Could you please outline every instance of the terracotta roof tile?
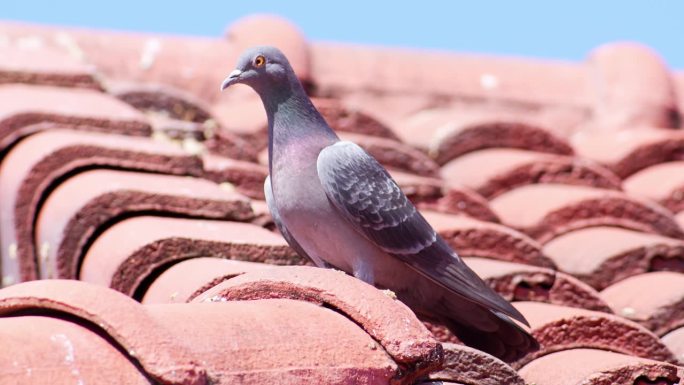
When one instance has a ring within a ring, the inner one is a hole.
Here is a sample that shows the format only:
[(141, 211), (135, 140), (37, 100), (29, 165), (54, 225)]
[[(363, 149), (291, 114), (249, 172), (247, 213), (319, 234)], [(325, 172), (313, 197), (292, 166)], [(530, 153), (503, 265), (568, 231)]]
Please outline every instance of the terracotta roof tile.
[(614, 283), (631, 276), (654, 270), (669, 270), (684, 265), (684, 241), (613, 227), (605, 227), (601, 226), (577, 230), (562, 235), (548, 242), (544, 247), (544, 251), (557, 265), (560, 270), (575, 276), (600, 290)]
[(203, 123), (212, 118), (210, 111), (210, 106), (198, 98), (184, 91), (164, 84), (160, 84), (120, 82), (108, 83), (108, 92), (140, 111), (154, 114), (158, 114), (174, 119), (198, 123)]
[(391, 139), (381, 138), (357, 134), (344, 133), (340, 133), (340, 139), (351, 141), (359, 145), (386, 167), (406, 172), (428, 177), (439, 177), (439, 167), (435, 162), (422, 152), (410, 146)]
[(674, 212), (678, 212), (684, 210), (684, 161), (674, 161), (655, 165), (644, 169), (636, 173), (625, 179), (623, 185), (625, 190), (630, 194), (647, 198), (659, 202), (665, 207)]
[(391, 175), (409, 199), (421, 209), (430, 210), (453, 214), (463, 214), (480, 220), (492, 222), (499, 222), (498, 218), (489, 207), (488, 202), (478, 194), (466, 188), (453, 184), (448, 184), (437, 178), (424, 177), (397, 171), (390, 170)]
[(441, 175), (445, 180), (459, 183), (474, 190), (489, 199), (522, 185), (538, 183), (552, 183), (578, 185), (619, 190), (621, 181), (618, 177), (608, 170), (594, 163), (583, 159), (508, 148), (497, 148), (476, 151), (461, 156), (446, 163), (441, 170)]
[(462, 345), (450, 343), (443, 343), (445, 355), (444, 362), (444, 367), (440, 371), (430, 374), (430, 379), (438, 381), (441, 380), (446, 384), (491, 385), (507, 384), (508, 385), (525, 385), (524, 380), (510, 366), (496, 358), (478, 350)]
[(276, 264), (304, 264), (308, 261), (295, 253), (281, 237), (255, 225), (245, 223), (145, 216), (139, 216), (119, 222), (108, 228), (95, 239), (84, 255), (78, 279), (110, 287), (131, 296), (142, 298), (148, 286), (156, 276), (179, 261), (200, 256), (240, 260)]
[(6, 348), (3, 352), (0, 362), (0, 383), (7, 384), (18, 383), (30, 385), (47, 384), (66, 384), (70, 383), (99, 384), (117, 383), (136, 385), (150, 385), (149, 380), (132, 359), (121, 353), (117, 346), (108, 342), (97, 331), (70, 321), (41, 315), (28, 315), (19, 317), (9, 317), (0, 319), (0, 335)]
[(677, 363), (677, 359), (655, 335), (639, 324), (611, 314), (536, 302), (518, 302), (514, 304), (530, 323), (533, 336), (539, 341), (541, 348), (537, 351), (528, 354), (512, 365), (519, 368), (540, 357), (557, 351), (584, 348), (605, 350), (660, 361)]
[(268, 173), (268, 168), (254, 163), (208, 154), (202, 156), (203, 164), (203, 172), (202, 176), (207, 179), (222, 184), (225, 188), (227, 183), (233, 185), (236, 191), (252, 198), (259, 199), (264, 199), (263, 185)]
[(443, 351), (441, 346), (408, 308), (395, 298), (339, 271), (303, 266), (290, 266), (268, 269), (255, 270), (224, 281), (196, 297), (192, 302), (251, 300), (273, 298), (291, 298), (309, 301), (333, 309), (352, 320), (374, 338), (394, 360), (405, 368), (404, 380), (408, 381), (439, 367), (443, 358)]
[(37, 219), (35, 230), (35, 244), (38, 249), (34, 255), (38, 255), (40, 278), (57, 277), (76, 278), (81, 258), (96, 235), (107, 227), (126, 217), (148, 214), (170, 215), (201, 218), (235, 220), (250, 220), (253, 216), (249, 202), (239, 195), (225, 191), (215, 184), (204, 180), (185, 177), (105, 170), (96, 170), (78, 174), (58, 186), (47, 199)]
[[(339, 313), (305, 301), (285, 299), (143, 306), (112, 290), (73, 281), (37, 281), (14, 286), (0, 292), (0, 313), (14, 317), (0, 319), (0, 323), (9, 320), (33, 321), (36, 317), (16, 312), (34, 311), (49, 317), (41, 319), (70, 321), (87, 333), (89, 328), (105, 338), (90, 346), (93, 357), (102, 358), (108, 352), (111, 356), (115, 352), (122, 356), (106, 365), (121, 364), (121, 375), (129, 374), (136, 379), (126, 365), (135, 365), (145, 379), (156, 383), (198, 385), (207, 383), (228, 384), (237, 382), (260, 383), (300, 384), (304, 380), (332, 384), (344, 383), (351, 376), (366, 384), (409, 384), (413, 377), (401, 368), (375, 340), (354, 322)], [(429, 341), (407, 339), (419, 337), (421, 329), (419, 324), (412, 329), (392, 330), (383, 326), (382, 331), (403, 338), (403, 348), (407, 349), (410, 342), (419, 343)], [(44, 383), (53, 372), (43, 369), (44, 362), (32, 357), (32, 376), (27, 383)], [(69, 355), (69, 341), (47, 339), (44, 343)], [(79, 349), (68, 361), (78, 368), (88, 360)], [(39, 335), (36, 324), (22, 330), (22, 334), (29, 338)], [(390, 312), (403, 308), (397, 303), (386, 303), (379, 311)], [(441, 357), (428, 357), (434, 361), (416, 361), (433, 365), (441, 362)], [(100, 360), (91, 370), (97, 370), (104, 362)], [(100, 347), (107, 349), (101, 354), (93, 350)], [(145, 325), (145, 333), (140, 334), (140, 325)], [(288, 343), (295, 338), (299, 344)], [(225, 360), (227, 352), (233, 358)], [(385, 297), (379, 291), (376, 296)]]
[(591, 226), (604, 225), (616, 226), (678, 238), (684, 237), (684, 233), (668, 210), (654, 203), (630, 197), (621, 192), (587, 187), (552, 184), (539, 184), (523, 186), (500, 195), (490, 202), (490, 206), (505, 224), (525, 232), (543, 243), (566, 232)]
[(7, 38), (10, 44), (21, 46), (24, 41), (42, 48), (54, 49), (73, 56), (96, 67), (99, 73), (112, 80), (164, 83), (186, 90), (196, 95), (203, 95), (210, 99), (218, 96), (217, 86), (225, 76), (226, 63), (235, 61), (239, 53), (232, 49), (232, 45), (223, 39), (127, 33), (107, 31), (36, 25), (3, 21), (0, 25), (0, 34)]
[(661, 337), (661, 341), (673, 352), (680, 362), (680, 363), (684, 362), (684, 327), (681, 327), (666, 334)]
[(620, 178), (625, 178), (647, 167), (660, 163), (681, 159), (684, 152), (684, 135), (681, 131), (648, 128), (624, 130), (618, 132), (607, 131), (587, 132), (581, 132), (573, 136), (572, 144), (577, 154), (603, 164), (615, 172)]
[(506, 299), (510, 301), (533, 301), (605, 312), (612, 312), (611, 308), (606, 304), (597, 291), (572, 276), (551, 269), (501, 261), (495, 261), (488, 259), (467, 257), (463, 259), (481, 278)]
[(76, 58), (58, 50), (46, 48), (33, 49), (7, 45), (0, 47), (0, 55), (3, 59), (0, 65), (0, 83), (20, 83), (53, 86), (78, 87), (98, 90), (102, 88), (98, 80), (93, 66), (84, 63)]
[(141, 302), (145, 304), (168, 303), (182, 303), (191, 301), (197, 296), (223, 281), (244, 273), (259, 269), (272, 268), (272, 266), (264, 263), (240, 261), (213, 257), (197, 257), (180, 261), (163, 270), (153, 281), (145, 292)]
[(555, 267), (554, 263), (542, 253), (540, 245), (525, 235), (507, 227), (466, 217), (462, 215), (454, 215), (425, 210), (421, 213), (432, 226), (447, 242), (455, 250), (462, 256), (489, 258), (522, 263), (551, 268)]
[(680, 380), (682, 375), (681, 370), (674, 365), (596, 349), (574, 349), (557, 352), (537, 359), (519, 370), (519, 374), (524, 378), (527, 383), (541, 385), (574, 384), (598, 385), (607, 384), (622, 384), (645, 385), (651, 384), (664, 385), (676, 385)]
[[(181, 344), (171, 329), (161, 328), (153, 315), (135, 301), (114, 291), (76, 281), (58, 280), (42, 280), (11, 286), (0, 291), (0, 314), (7, 315), (23, 311), (32, 311), (49, 317), (58, 318), (75, 317), (86, 322), (88, 327), (107, 337), (119, 351), (126, 355), (124, 359), (129, 360), (141, 367), (145, 374), (162, 383), (176, 384), (182, 381), (194, 384), (202, 384), (206, 378), (206, 372), (194, 358), (190, 350)], [(140, 325), (145, 325), (145, 337), (140, 339)], [(31, 333), (31, 329), (24, 329), (23, 333)], [(34, 370), (38, 375), (46, 370)], [(65, 341), (60, 341), (66, 350)], [(0, 318), (1, 323), (7, 318)], [(83, 358), (79, 353), (79, 360)], [(40, 364), (34, 361), (33, 365)]]
[(26, 279), (32, 277), (33, 263), (21, 266), (25, 262), (31, 260), (32, 226), (46, 196), (63, 178), (88, 168), (105, 167), (181, 175), (201, 175), (202, 169), (201, 160), (170, 144), (156, 142), (148, 139), (90, 132), (89, 133), (49, 128), (44, 132), (33, 135), (16, 145), (5, 158), (0, 169), (0, 209), (3, 213), (1, 230), (2, 240), (3, 276), (9, 280)]
[(484, 149), (501, 147), (508, 148), (513, 148), (564, 155), (571, 155), (574, 151), (565, 140), (558, 137), (549, 131), (539, 127), (513, 121), (484, 120), (471, 122), (452, 122), (442, 127), (435, 133), (433, 145), (429, 152), (441, 166), (451, 160), (470, 152)]
[(371, 111), (369, 111), (361, 105), (355, 105), (332, 98), (314, 98), (311, 100), (330, 126), (337, 132), (347, 132), (400, 141), (399, 137), (394, 133), (390, 127), (373, 116)]
[(47, 127), (38, 123), (51, 122), (77, 129), (134, 135), (150, 135), (151, 127), (142, 114), (131, 107), (113, 97), (95, 91), (84, 89), (71, 89), (54, 87), (21, 85), (1, 85), (0, 91), (0, 150), (6, 151), (7, 147), (14, 143), (22, 137)]
[(589, 59), (590, 76), (599, 79), (599, 85), (594, 88), (598, 102), (594, 104), (594, 114), (596, 123), (606, 127), (632, 127), (637, 126), (676, 127), (676, 97), (669, 69), (662, 58), (654, 51), (648, 47), (638, 43), (613, 43), (600, 46), (591, 53)]
[(677, 328), (684, 326), (684, 274), (672, 272), (653, 272), (638, 275), (622, 280), (608, 287), (601, 292), (601, 296), (613, 309), (615, 313), (639, 323), (651, 330), (658, 335), (663, 335)]

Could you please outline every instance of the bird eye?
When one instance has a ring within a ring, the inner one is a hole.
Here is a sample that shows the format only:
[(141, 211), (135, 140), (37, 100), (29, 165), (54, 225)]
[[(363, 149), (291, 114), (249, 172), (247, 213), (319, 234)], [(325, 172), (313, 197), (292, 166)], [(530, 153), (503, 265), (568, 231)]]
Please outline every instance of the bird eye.
[(254, 60), (254, 66), (258, 68), (258, 67), (262, 67), (265, 63), (266, 61), (264, 56), (260, 55), (258, 55)]

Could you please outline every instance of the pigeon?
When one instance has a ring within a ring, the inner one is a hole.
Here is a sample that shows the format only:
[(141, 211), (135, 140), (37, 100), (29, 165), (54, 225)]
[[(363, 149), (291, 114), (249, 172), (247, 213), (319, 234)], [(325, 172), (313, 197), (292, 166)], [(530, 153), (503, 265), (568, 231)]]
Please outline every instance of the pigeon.
[(342, 270), (371, 285), (393, 291), (398, 298), (424, 319), (443, 324), (464, 343), (509, 362), (539, 347), (537, 341), (516, 321), (529, 326), (523, 315), (482, 281), (434, 230), (404, 194), (382, 165), (358, 145), (340, 139), (316, 109), (283, 53), (274, 47), (261, 46), (248, 49), (238, 59), (237, 66), (222, 83), (221, 91), (235, 84), (244, 84), (255, 90), (262, 100), (268, 119), (269, 176), (264, 185), (268, 207), (280, 232), (293, 249), (319, 266)]

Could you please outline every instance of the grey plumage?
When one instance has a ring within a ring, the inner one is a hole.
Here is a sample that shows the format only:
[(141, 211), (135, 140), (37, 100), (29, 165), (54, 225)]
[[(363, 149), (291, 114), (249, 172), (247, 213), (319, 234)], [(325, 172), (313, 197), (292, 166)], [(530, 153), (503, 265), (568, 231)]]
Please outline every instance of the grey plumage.
[(261, 97), (268, 117), (269, 127), (269, 165), (270, 175), (265, 184), (265, 195), (276, 224), (287, 241), (297, 252), (308, 257), (319, 266), (333, 266), (377, 286), (393, 290), (400, 299), (424, 317), (442, 322), (464, 342), (506, 360), (512, 360), (537, 346), (536, 341), (509, 317), (527, 323), (518, 311), (486, 285), (460, 258), (432, 228), (378, 162), (357, 145), (340, 140), (311, 103), (283, 54), (273, 47), (256, 47), (245, 52), (239, 60), (237, 68), (223, 83), (222, 89), (236, 83), (243, 83), (252, 87)]

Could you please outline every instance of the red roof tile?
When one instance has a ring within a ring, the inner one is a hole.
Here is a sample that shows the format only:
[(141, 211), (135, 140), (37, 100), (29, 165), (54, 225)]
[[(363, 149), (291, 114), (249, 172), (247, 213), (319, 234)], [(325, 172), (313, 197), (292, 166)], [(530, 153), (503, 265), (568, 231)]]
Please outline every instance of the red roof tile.
[(7, 147), (14, 143), (22, 137), (37, 131), (45, 129), (50, 126), (38, 125), (44, 122), (52, 122), (75, 129), (121, 133), (133, 135), (150, 135), (151, 127), (142, 114), (124, 103), (110, 96), (92, 90), (22, 85), (1, 85), (0, 93), (0, 150), (6, 151)]
[(395, 169), (401, 171), (428, 177), (439, 177), (439, 166), (424, 153), (408, 145), (390, 139), (373, 137), (359, 134), (341, 133), (340, 135), (341, 139), (351, 141), (359, 145), (386, 167)]
[(488, 206), (488, 202), (482, 197), (476, 193), (466, 188), (455, 185), (449, 185), (440, 180), (435, 178), (425, 177), (390, 170), (390, 173), (407, 197), (421, 209), (430, 210), (453, 214), (463, 214), (479, 220), (494, 222), (500, 221)]
[(675, 385), (680, 381), (682, 374), (680, 369), (674, 365), (596, 349), (573, 349), (558, 352), (536, 359), (518, 371), (528, 384), (544, 385), (571, 384), (601, 385), (606, 384), (622, 384), (645, 385), (651, 384), (664, 385)]
[(590, 54), (589, 61), (592, 77), (598, 80), (598, 85), (594, 87), (598, 102), (594, 104), (595, 123), (606, 127), (630, 127), (639, 126), (672, 127), (676, 124), (676, 97), (670, 73), (664, 61), (657, 53), (642, 44), (630, 43), (614, 43), (598, 47)]
[(8, 46), (0, 46), (0, 57), (4, 58), (0, 64), (0, 83), (20, 83), (53, 86), (74, 87), (88, 88), (98, 90), (102, 88), (95, 76), (94, 67), (86, 64), (71, 55), (49, 48), (34, 49), (26, 47)]
[(140, 138), (98, 133), (86, 133), (66, 130), (50, 129), (45, 132), (33, 135), (15, 146), (5, 158), (0, 169), (0, 209), (3, 213), (2, 233), (2, 269), (4, 277), (9, 280), (26, 279), (33, 276), (33, 263), (29, 262), (32, 258), (32, 228), (37, 215), (47, 194), (64, 178), (85, 168), (107, 167), (181, 175), (200, 175), (202, 171), (201, 160), (171, 145)]
[(141, 302), (146, 304), (165, 303), (182, 303), (191, 301), (197, 296), (223, 281), (244, 273), (259, 269), (269, 268), (273, 266), (262, 263), (241, 261), (212, 257), (197, 257), (184, 260), (174, 264), (163, 271), (156, 277), (145, 292)]
[(446, 240), (448, 244), (462, 256), (489, 258), (505, 261), (517, 262), (546, 267), (555, 267), (554, 263), (542, 253), (540, 245), (525, 235), (509, 228), (493, 223), (485, 222), (459, 215), (454, 215), (430, 211), (423, 211), (422, 213), (426, 219), (439, 234)]
[(510, 301), (533, 301), (606, 312), (611, 312), (610, 308), (594, 289), (571, 276), (551, 269), (516, 263), (469, 257), (463, 259), (481, 278), (506, 299)]
[(466, 154), (450, 161), (441, 168), (441, 175), (445, 180), (456, 182), (474, 190), (490, 199), (512, 189), (526, 184), (543, 183), (550, 183), (580, 185), (619, 190), (621, 181), (618, 177), (608, 170), (592, 162), (582, 159), (507, 148), (496, 148), (476, 151)]
[(677, 161), (658, 164), (642, 170), (625, 179), (624, 184), (624, 190), (635, 196), (641, 196), (659, 202), (665, 207), (674, 212), (678, 212), (684, 210), (684, 161)]
[(577, 154), (599, 162), (611, 169), (621, 178), (625, 178), (645, 168), (659, 163), (681, 159), (684, 147), (684, 133), (680, 131), (648, 128), (624, 130), (618, 133), (610, 131), (586, 132), (580, 132), (572, 138), (572, 144)]
[[(0, 318), (0, 322), (17, 319), (25, 322), (21, 335), (34, 339), (42, 332), (35, 329), (39, 324), (29, 325), (36, 317), (22, 315), (21, 311), (36, 311), (50, 319), (62, 319), (84, 328), (80, 334), (88, 333), (88, 328), (105, 337), (85, 350), (70, 350), (65, 336), (43, 342), (67, 355), (66, 369), (97, 370), (100, 365), (108, 367), (116, 363), (122, 364), (121, 375), (136, 378), (126, 366), (126, 361), (133, 363), (147, 380), (162, 384), (205, 384), (260, 383), (301, 384), (303, 380), (324, 384), (345, 384), (351, 376), (366, 384), (409, 384), (414, 373), (408, 373), (363, 329), (340, 313), (303, 301), (284, 299), (167, 305), (143, 306), (112, 290), (73, 281), (37, 281), (14, 286), (0, 292), (0, 313), (14, 317)], [(426, 339), (412, 340), (420, 335), (421, 325), (414, 329), (390, 330), (382, 325), (382, 331), (402, 338), (404, 352), (412, 344), (429, 343)], [(34, 369), (28, 383), (44, 383), (57, 372), (45, 369), (46, 362), (33, 357), (31, 364)], [(115, 352), (122, 356), (112, 362), (99, 360), (97, 365), (91, 368), (80, 366), (88, 360), (81, 355), (87, 352), (100, 359)], [(386, 303), (380, 311), (389, 312), (403, 307), (398, 304)], [(415, 363), (434, 365), (442, 362), (440, 357), (427, 357), (433, 361), (419, 361)], [(387, 297), (370, 287), (380, 298)], [(100, 347), (107, 349), (102, 353), (94, 350)], [(415, 375), (431, 367), (416, 370)], [(144, 325), (144, 333), (140, 333), (140, 325)], [(82, 347), (71, 343), (71, 348)], [(16, 353), (20, 346), (12, 349)], [(102, 345), (111, 344), (113, 348)]]
[(536, 302), (515, 302), (515, 306), (526, 318), (530, 323), (532, 330), (532, 335), (539, 341), (541, 348), (537, 351), (528, 354), (512, 365), (519, 368), (540, 357), (558, 351), (585, 348), (606, 350), (655, 360), (677, 363), (677, 359), (657, 337), (641, 325), (611, 314)]
[(175, 263), (189, 258), (204, 257), (222, 258), (276, 264), (304, 264), (308, 261), (297, 255), (281, 237), (255, 225), (245, 223), (145, 216), (139, 216), (119, 222), (110, 227), (95, 239), (83, 258), (78, 279), (111, 287), (128, 295), (142, 298), (148, 285), (156, 276)]
[(479, 121), (477, 122), (455, 122), (440, 129), (435, 136), (435, 145), (430, 149), (430, 153), (440, 165), (444, 165), (451, 160), (470, 152), (490, 148), (502, 147), (522, 149), (564, 155), (571, 155), (573, 151), (569, 144), (545, 129), (516, 122), (504, 121)]
[(263, 187), (265, 179), (268, 174), (268, 168), (263, 166), (252, 163), (210, 154), (207, 154), (202, 157), (203, 163), (203, 171), (202, 176), (206, 179), (225, 185), (227, 183), (234, 185), (236, 191), (252, 198), (259, 199), (264, 199), (264, 191)]
[(81, 257), (98, 233), (122, 218), (153, 213), (157, 214), (216, 219), (237, 220), (250, 220), (253, 216), (250, 205), (242, 196), (224, 191), (216, 184), (203, 180), (184, 177), (103, 170), (95, 170), (76, 175), (58, 186), (47, 199), (36, 222), (35, 235), (36, 254), (40, 264), (39, 273), (41, 278), (56, 277), (72, 278), (77, 276)]
[(634, 276), (615, 283), (602, 291), (601, 296), (613, 309), (615, 313), (643, 325), (658, 335), (663, 335), (673, 330), (684, 326), (684, 274), (672, 272), (654, 272)]
[(400, 141), (399, 137), (385, 124), (372, 115), (373, 112), (367, 109), (362, 105), (355, 105), (331, 98), (313, 98), (312, 101), (316, 107), (323, 116), (328, 124), (337, 132), (344, 132), (355, 133), (364, 135), (389, 139), (389, 140)]
[(566, 232), (591, 226), (603, 225), (616, 226), (678, 238), (684, 237), (684, 233), (674, 219), (669, 211), (656, 204), (630, 197), (620, 192), (581, 186), (572, 186), (552, 184), (526, 185), (501, 195), (489, 202), (492, 208), (505, 224), (525, 232), (543, 243)]
[(544, 246), (544, 251), (550, 258), (554, 260), (560, 270), (579, 278), (596, 288), (602, 289), (627, 277), (654, 270), (665, 270), (683, 265), (684, 257), (684, 241), (613, 227), (591, 227), (570, 232), (553, 239)]
[(406, 369), (404, 380), (407, 381), (439, 367), (443, 358), (442, 347), (408, 308), (387, 292), (381, 292), (366, 284), (339, 271), (302, 266), (290, 266), (270, 269), (255, 270), (224, 281), (196, 297), (192, 302), (250, 300), (272, 298), (291, 298), (309, 301), (334, 309), (359, 325), (379, 343), (393, 359)]
[(444, 343), (444, 349), (445, 353), (444, 366), (440, 371), (430, 374), (430, 379), (435, 380), (442, 380), (446, 384), (459, 383), (457, 384), (498, 385), (502, 384), (511, 385), (525, 385), (524, 380), (510, 366), (496, 358), (480, 351), (476, 349), (461, 345), (450, 343)]
[(661, 341), (673, 352), (680, 362), (680, 363), (684, 362), (684, 327), (681, 327), (666, 334), (661, 337)]

